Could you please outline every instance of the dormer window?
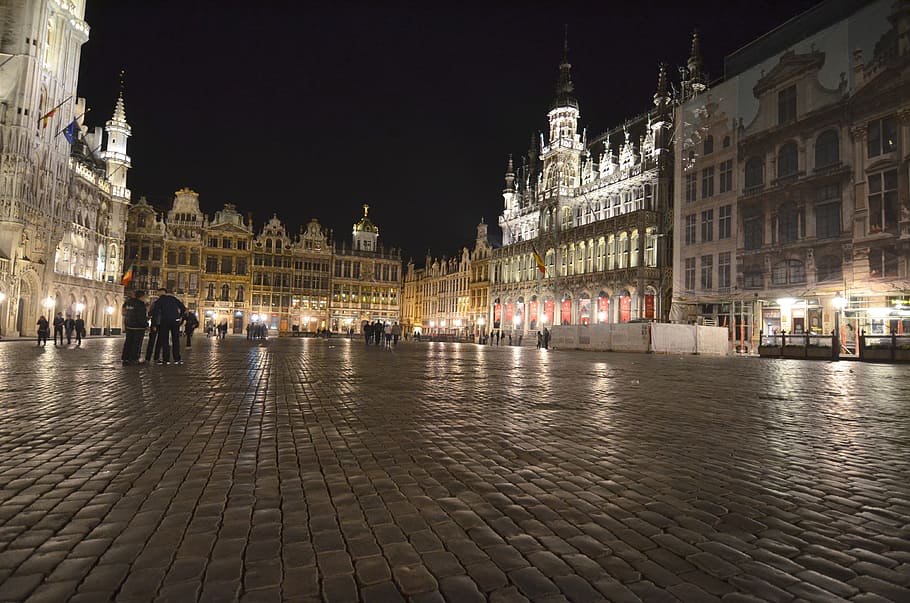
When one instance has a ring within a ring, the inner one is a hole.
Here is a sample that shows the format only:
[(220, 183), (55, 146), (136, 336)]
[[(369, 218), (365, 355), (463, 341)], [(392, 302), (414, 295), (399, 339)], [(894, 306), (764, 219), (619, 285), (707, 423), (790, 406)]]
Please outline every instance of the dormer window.
[(714, 147), (714, 141), (713, 136), (708, 135), (705, 139), (703, 145), (703, 154), (706, 155), (713, 153)]
[(784, 89), (778, 93), (778, 106), (779, 118), (778, 123), (782, 125), (788, 123), (795, 121), (797, 116), (796, 89), (795, 85)]

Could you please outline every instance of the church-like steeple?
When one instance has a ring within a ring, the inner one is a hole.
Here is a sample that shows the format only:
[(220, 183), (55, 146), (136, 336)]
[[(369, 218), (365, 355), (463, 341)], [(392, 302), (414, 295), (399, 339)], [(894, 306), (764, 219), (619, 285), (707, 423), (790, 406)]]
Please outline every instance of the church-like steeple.
[(692, 38), (690, 54), (687, 62), (688, 78), (688, 86), (692, 94), (696, 95), (705, 90), (706, 87), (705, 76), (703, 72), (703, 62), (700, 49), (700, 44), (698, 32), (694, 30)]
[(124, 72), (120, 72), (120, 92), (117, 100), (112, 118), (106, 122), (105, 131), (107, 140), (102, 156), (106, 164), (107, 170), (107, 177), (112, 186), (112, 195), (128, 200), (131, 192), (126, 188), (127, 172), (131, 166), (131, 160), (127, 152), (127, 143), (131, 133), (131, 129), (126, 119), (124, 101)]
[(671, 98), (667, 74), (666, 65), (662, 63), (659, 67), (657, 90), (653, 98), (656, 109), (653, 119), (648, 120), (652, 132), (654, 152), (659, 156), (669, 150), (670, 131), (672, 119), (671, 110)]
[(556, 87), (556, 97), (551, 108), (564, 107), (569, 107), (578, 108), (578, 103), (572, 94), (574, 90), (574, 86), (571, 77), (571, 65), (568, 59), (568, 34), (566, 25), (566, 33), (564, 43), (564, 52), (562, 61), (559, 67), (559, 75)]
[(505, 191), (514, 191), (515, 174), (514, 171), (513, 159), (511, 154), (509, 154), (508, 162), (505, 177)]

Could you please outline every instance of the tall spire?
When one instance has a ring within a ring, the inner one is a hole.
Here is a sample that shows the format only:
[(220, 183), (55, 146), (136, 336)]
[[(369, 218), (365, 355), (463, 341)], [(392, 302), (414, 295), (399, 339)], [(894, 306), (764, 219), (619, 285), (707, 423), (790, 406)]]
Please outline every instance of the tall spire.
[(703, 71), (703, 62), (700, 49), (700, 43), (697, 30), (693, 32), (691, 45), (690, 56), (687, 62), (688, 76), (688, 80), (689, 86), (694, 94), (698, 94), (706, 88), (705, 77)]
[(556, 96), (552, 108), (568, 106), (578, 108), (578, 104), (576, 99), (572, 95), (574, 88), (571, 78), (571, 65), (568, 59), (568, 25), (566, 25), (565, 30), (563, 59), (559, 67), (560, 72), (556, 88)]
[(659, 67), (659, 73), (656, 93), (654, 94), (653, 101), (655, 105), (659, 110), (664, 108), (670, 99), (666, 68), (665, 64), (661, 63)]
[(507, 169), (505, 176), (505, 184), (506, 186), (505, 191), (510, 191), (514, 190), (514, 185), (515, 177), (513, 159), (511, 154), (509, 154)]

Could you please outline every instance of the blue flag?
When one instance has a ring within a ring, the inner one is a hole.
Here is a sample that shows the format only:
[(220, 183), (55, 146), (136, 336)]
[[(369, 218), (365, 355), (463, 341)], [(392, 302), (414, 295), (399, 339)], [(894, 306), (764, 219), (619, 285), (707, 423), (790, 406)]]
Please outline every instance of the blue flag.
[(75, 134), (75, 129), (77, 124), (77, 120), (75, 119), (64, 129), (63, 133), (68, 143), (72, 144)]

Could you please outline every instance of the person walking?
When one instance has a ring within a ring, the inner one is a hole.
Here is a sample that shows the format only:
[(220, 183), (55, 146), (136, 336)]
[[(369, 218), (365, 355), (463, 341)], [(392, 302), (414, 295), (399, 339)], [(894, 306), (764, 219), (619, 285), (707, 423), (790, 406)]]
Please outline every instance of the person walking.
[(132, 298), (127, 299), (122, 306), (122, 317), (126, 335), (121, 355), (122, 366), (138, 364), (141, 353), (142, 342), (147, 324), (148, 309), (144, 300), (145, 290), (134, 290)]
[(391, 349), (392, 331), (392, 327), (390, 322), (386, 322), (383, 328), (383, 332), (385, 340), (385, 346), (387, 349)]
[(74, 322), (74, 327), (76, 338), (76, 342), (77, 347), (81, 347), (82, 339), (85, 333), (85, 324), (83, 318), (78, 314)]
[(43, 315), (41, 315), (36, 323), (38, 327), (37, 334), (37, 346), (46, 347), (47, 338), (48, 338), (50, 330), (48, 319)]
[(183, 364), (180, 353), (180, 345), (179, 338), (180, 326), (183, 321), (187, 310), (184, 304), (166, 289), (161, 289), (159, 298), (156, 302), (156, 311), (160, 314), (159, 343), (162, 347), (163, 360), (158, 362), (165, 365), (170, 364), (172, 352), (175, 364)]
[(67, 315), (64, 324), (67, 340), (67, 345), (71, 345), (72, 338), (75, 328), (75, 322), (70, 315)]
[(392, 339), (393, 337), (392, 345), (396, 347), (400, 337), (402, 333), (402, 329), (399, 323), (396, 321), (392, 327)]
[(53, 320), (54, 336), (54, 347), (58, 346), (57, 345), (58, 334), (61, 347), (63, 344), (63, 337), (65, 320), (61, 311), (57, 313)]
[(186, 346), (187, 348), (191, 347), (191, 342), (192, 336), (195, 330), (199, 326), (199, 322), (194, 312), (188, 312), (186, 320), (184, 326), (184, 330), (186, 338)]

